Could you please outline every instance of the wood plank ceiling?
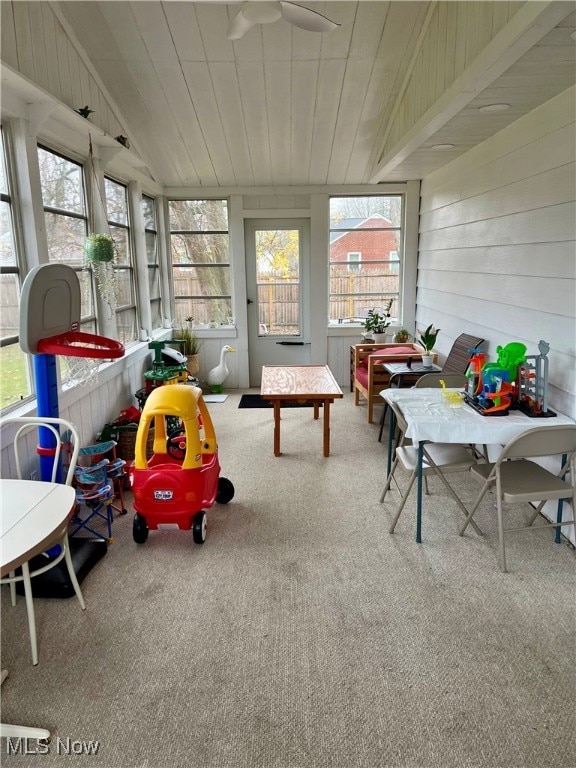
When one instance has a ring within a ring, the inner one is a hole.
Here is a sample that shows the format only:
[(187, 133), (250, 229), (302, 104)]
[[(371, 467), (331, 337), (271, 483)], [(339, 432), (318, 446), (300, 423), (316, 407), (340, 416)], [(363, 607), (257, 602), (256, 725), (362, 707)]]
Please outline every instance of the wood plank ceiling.
[[(283, 21), (253, 27), (241, 40), (227, 41), (225, 30), (242, 5), (225, 2), (149, 2), (62, 2), (58, 4), (124, 118), (133, 143), (144, 154), (158, 181), (166, 187), (264, 187), (294, 185), (350, 184), (421, 177), (455, 156), (429, 152), (425, 146), (415, 148), (384, 176), (375, 174), (375, 163), (381, 154), (386, 127), (412, 66), (430, 10), (429, 2), (306, 2), (308, 6), (341, 24), (338, 30), (321, 34), (301, 30)], [(565, 55), (568, 28), (561, 39), (555, 37), (543, 56), (532, 53), (532, 62), (537, 61), (538, 89), (526, 87), (535, 70), (518, 65), (501, 83), (496, 80), (486, 98), (515, 104), (510, 119), (515, 119), (570, 85), (570, 67), (559, 81), (549, 47)], [(489, 117), (479, 131), (473, 103), (444, 124), (429, 143), (463, 143), (456, 151), (464, 151), (507, 124), (501, 115)]]

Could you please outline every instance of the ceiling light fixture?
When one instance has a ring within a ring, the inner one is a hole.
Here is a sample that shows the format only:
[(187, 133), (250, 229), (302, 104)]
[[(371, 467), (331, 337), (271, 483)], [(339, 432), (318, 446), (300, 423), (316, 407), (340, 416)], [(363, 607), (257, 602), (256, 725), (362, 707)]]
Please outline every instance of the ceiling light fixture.
[(437, 144), (430, 147), (433, 150), (447, 150), (451, 149), (455, 147), (455, 145), (450, 143), (443, 143), (441, 144)]
[(503, 112), (510, 108), (511, 104), (501, 103), (497, 103), (495, 104), (491, 104), (480, 107), (478, 111), (485, 113)]

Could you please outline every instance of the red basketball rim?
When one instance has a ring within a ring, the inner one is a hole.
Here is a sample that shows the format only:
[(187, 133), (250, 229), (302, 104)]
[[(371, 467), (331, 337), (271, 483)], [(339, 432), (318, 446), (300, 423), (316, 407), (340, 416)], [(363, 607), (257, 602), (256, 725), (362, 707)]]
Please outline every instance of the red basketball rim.
[(70, 357), (82, 357), (102, 359), (123, 357), (125, 346), (116, 340), (98, 335), (77, 331), (71, 331), (42, 339), (38, 343), (37, 347), (38, 353), (45, 354), (60, 355)]

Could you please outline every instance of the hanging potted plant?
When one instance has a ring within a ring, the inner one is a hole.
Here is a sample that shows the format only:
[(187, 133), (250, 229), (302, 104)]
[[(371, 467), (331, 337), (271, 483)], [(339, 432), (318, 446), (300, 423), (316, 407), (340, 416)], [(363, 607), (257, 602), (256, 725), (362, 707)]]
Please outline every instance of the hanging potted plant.
[(116, 273), (114, 267), (114, 263), (116, 252), (116, 246), (112, 236), (104, 234), (91, 234), (85, 239), (84, 247), (85, 263), (93, 270), (98, 290), (102, 298), (113, 312), (116, 302)]
[(87, 237), (84, 246), (84, 251), (86, 259), (90, 264), (99, 263), (107, 263), (114, 260), (115, 252), (115, 245), (112, 236), (101, 234), (92, 234)]
[(426, 330), (420, 333), (420, 342), (425, 350), (425, 354), (422, 355), (422, 362), (424, 367), (433, 367), (433, 358), (432, 351), (434, 347), (438, 333), (439, 333), (440, 329), (435, 329), (432, 323), (426, 329)]

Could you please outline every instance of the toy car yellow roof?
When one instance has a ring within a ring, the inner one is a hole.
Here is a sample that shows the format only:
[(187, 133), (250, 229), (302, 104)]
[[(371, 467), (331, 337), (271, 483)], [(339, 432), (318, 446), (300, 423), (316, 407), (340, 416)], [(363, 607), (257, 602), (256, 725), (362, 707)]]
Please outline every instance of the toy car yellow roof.
[[(216, 453), (217, 445), (213, 423), (199, 387), (182, 384), (168, 384), (155, 388), (149, 395), (144, 406), (137, 432), (135, 448), (135, 469), (147, 468), (146, 445), (149, 430), (153, 422), (155, 429), (153, 449), (154, 456), (164, 456), (167, 452), (167, 416), (175, 417), (181, 420), (186, 434), (186, 449), (182, 469), (200, 468), (202, 464), (202, 456)], [(202, 426), (203, 436), (200, 435), (200, 425)]]
[(151, 392), (146, 401), (144, 408), (145, 416), (165, 415), (169, 415), (177, 417), (183, 420), (194, 418), (197, 411), (198, 402), (202, 396), (202, 391), (198, 387), (181, 384), (174, 384), (157, 387)]

